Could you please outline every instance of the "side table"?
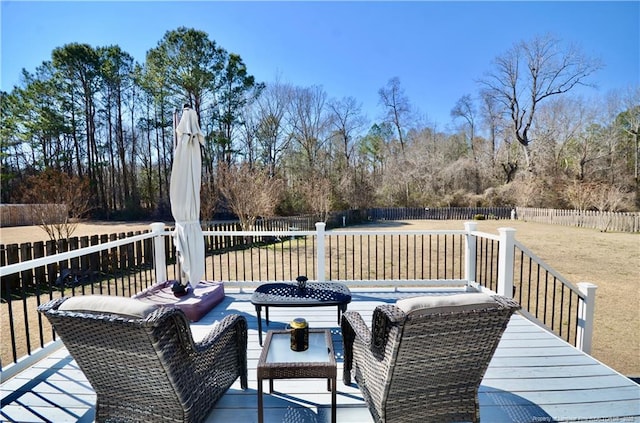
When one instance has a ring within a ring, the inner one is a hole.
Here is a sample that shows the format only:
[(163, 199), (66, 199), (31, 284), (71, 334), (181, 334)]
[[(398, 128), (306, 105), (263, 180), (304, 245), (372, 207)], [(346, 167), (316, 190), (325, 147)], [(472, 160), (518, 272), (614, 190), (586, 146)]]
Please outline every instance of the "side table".
[(290, 347), (290, 332), (286, 330), (268, 331), (264, 346), (259, 359), (257, 367), (258, 401), (258, 423), (263, 423), (263, 379), (269, 379), (269, 393), (273, 393), (273, 379), (320, 378), (327, 379), (328, 389), (331, 393), (331, 423), (336, 423), (336, 396), (337, 370), (332, 339), (330, 331), (326, 329), (309, 329), (309, 348), (305, 351), (300, 352), (292, 351)]

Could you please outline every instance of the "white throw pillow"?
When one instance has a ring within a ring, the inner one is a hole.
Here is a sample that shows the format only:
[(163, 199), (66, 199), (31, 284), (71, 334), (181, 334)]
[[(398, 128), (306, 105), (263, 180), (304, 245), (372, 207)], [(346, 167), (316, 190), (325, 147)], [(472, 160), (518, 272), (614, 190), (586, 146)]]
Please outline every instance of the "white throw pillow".
[(443, 295), (431, 295), (414, 297), (398, 300), (395, 305), (408, 315), (413, 316), (438, 313), (449, 313), (461, 311), (481, 310), (482, 309), (495, 307), (498, 303), (490, 296), (483, 293), (461, 293), (463, 294)]
[(81, 311), (95, 313), (115, 314), (135, 318), (143, 318), (156, 309), (158, 305), (149, 303), (126, 297), (121, 297), (102, 295), (83, 295), (71, 297), (64, 301), (58, 309), (62, 311)]

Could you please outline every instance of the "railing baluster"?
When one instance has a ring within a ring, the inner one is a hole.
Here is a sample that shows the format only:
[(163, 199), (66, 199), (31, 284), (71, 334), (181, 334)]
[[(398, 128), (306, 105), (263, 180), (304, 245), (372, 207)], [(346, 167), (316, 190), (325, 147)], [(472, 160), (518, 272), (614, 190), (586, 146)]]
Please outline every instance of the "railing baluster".
[(539, 314), (539, 292), (540, 272), (540, 266), (541, 265), (537, 264), (536, 269), (536, 287), (535, 296), (536, 306), (535, 304), (536, 316), (540, 315)]
[(424, 240), (425, 238), (423, 234), (420, 238), (421, 239), (421, 243), (422, 259), (420, 260), (421, 270), (421, 279), (424, 279), (424, 250)]
[[(571, 313), (574, 295), (570, 290), (569, 295), (569, 301), (568, 310), (569, 310), (567, 314), (568, 315), (567, 332), (567, 337), (566, 341), (571, 343), (571, 338), (572, 334), (575, 334), (575, 332), (572, 328), (572, 314), (574, 313)], [(574, 338), (573, 345), (575, 345), (575, 340)], [(576, 308), (576, 312), (577, 314), (577, 310)]]
[(522, 305), (522, 300), (524, 281), (524, 253), (525, 252), (521, 251), (520, 258), (520, 290), (518, 302)]
[(444, 236), (444, 279), (447, 279), (447, 261), (448, 257), (447, 248), (447, 239), (448, 237), (445, 233)]
[(564, 316), (564, 294), (565, 290), (564, 285), (561, 285), (561, 289), (560, 308), (560, 314), (559, 318), (560, 318), (559, 331), (559, 335), (562, 339), (563, 335), (563, 328), (564, 324), (563, 320)]
[(545, 273), (544, 294), (544, 307), (543, 322), (546, 326), (547, 322), (547, 318), (548, 298), (548, 279), (549, 273), (547, 270)]
[(436, 255), (437, 253), (436, 260), (436, 278), (440, 278), (440, 235), (436, 235)]
[(433, 252), (432, 243), (432, 236), (433, 235), (429, 234), (429, 279), (432, 279), (432, 262), (433, 264), (432, 255), (432, 250)]

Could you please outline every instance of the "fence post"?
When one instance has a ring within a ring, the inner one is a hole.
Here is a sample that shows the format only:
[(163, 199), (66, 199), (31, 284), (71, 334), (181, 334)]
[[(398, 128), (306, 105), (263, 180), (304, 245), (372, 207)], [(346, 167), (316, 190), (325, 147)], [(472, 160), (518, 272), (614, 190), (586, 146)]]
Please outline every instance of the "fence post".
[(510, 298), (513, 298), (513, 276), (514, 260), (515, 234), (516, 230), (512, 228), (499, 228), (499, 245), (498, 268), (498, 274), (497, 293), (502, 296)]
[(152, 233), (155, 235), (154, 242), (154, 266), (156, 279), (156, 283), (161, 283), (167, 280), (166, 265), (166, 259), (164, 237), (162, 234), (164, 232), (165, 224), (161, 222), (151, 223), (150, 225)]
[(587, 354), (591, 354), (593, 331), (594, 325), (595, 293), (597, 286), (593, 284), (585, 282), (577, 284), (579, 291), (585, 295), (585, 299), (579, 301), (577, 334), (576, 347)]
[(316, 222), (317, 238), (317, 282), (325, 282), (325, 230), (326, 224), (323, 222)]
[(477, 254), (476, 249), (477, 247), (476, 236), (471, 233), (477, 230), (477, 222), (465, 222), (464, 225), (466, 233), (465, 240), (465, 278), (468, 284), (471, 282), (475, 282), (476, 270)]

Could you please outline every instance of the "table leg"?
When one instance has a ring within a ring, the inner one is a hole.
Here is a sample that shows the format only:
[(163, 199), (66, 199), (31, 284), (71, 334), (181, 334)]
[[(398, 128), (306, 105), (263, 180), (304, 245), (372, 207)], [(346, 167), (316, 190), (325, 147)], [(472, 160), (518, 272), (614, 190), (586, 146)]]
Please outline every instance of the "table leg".
[(342, 313), (346, 312), (347, 308), (347, 307), (346, 303), (345, 305), (338, 305), (338, 324), (342, 323), (341, 322), (341, 317)]
[(331, 387), (332, 404), (331, 415), (331, 419), (332, 423), (336, 423), (336, 421), (337, 415), (336, 417), (337, 412), (336, 408), (337, 408), (336, 400), (337, 380), (337, 376), (335, 376), (330, 379)]
[(263, 380), (260, 378), (258, 378), (258, 423), (263, 423)]
[(270, 322), (269, 317), (269, 308), (270, 307), (266, 306), (265, 307), (266, 322), (267, 326), (268, 326)]
[(259, 340), (259, 344), (261, 347), (263, 343), (262, 338), (262, 331), (261, 312), (261, 306), (259, 305), (255, 305), (257, 317), (258, 331)]

